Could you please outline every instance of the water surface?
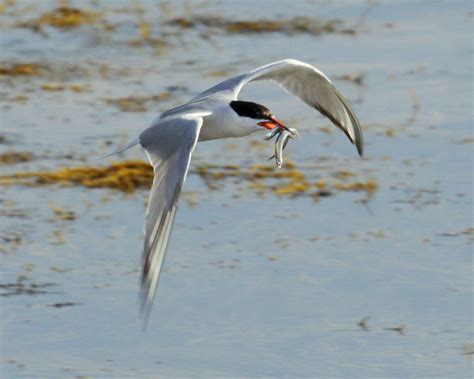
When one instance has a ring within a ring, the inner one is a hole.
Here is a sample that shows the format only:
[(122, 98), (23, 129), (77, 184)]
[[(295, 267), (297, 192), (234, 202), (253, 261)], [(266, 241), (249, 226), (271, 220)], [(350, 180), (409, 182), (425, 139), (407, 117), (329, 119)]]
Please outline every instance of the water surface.
[[(472, 33), (472, 6), (467, 2), (392, 1), (375, 3), (310, 1), (265, 3), (256, 9), (254, 2), (126, 2), (71, 1), (69, 5), (100, 14), (100, 21), (67, 29), (44, 26), (39, 30), (17, 26), (57, 7), (52, 1), (7, 4), (2, 15), (2, 67), (24, 62), (44, 65), (41, 76), (1, 76), (1, 152), (24, 151), (35, 154), (32, 161), (1, 166), (1, 174), (110, 163), (94, 160), (135, 137), (161, 111), (178, 104), (228, 76), (287, 56), (313, 63), (332, 78), (363, 73), (363, 85), (335, 78), (334, 83), (352, 102), (365, 130), (365, 159), (360, 159), (344, 135), (313, 111), (271, 84), (251, 85), (243, 91), (242, 98), (265, 102), (278, 117), (300, 130), (302, 139), (291, 143), (286, 156), (311, 180), (330, 178), (338, 169), (351, 172), (356, 180), (375, 180), (379, 187), (367, 203), (364, 193), (339, 191), (316, 202), (311, 196), (279, 197), (270, 192), (260, 195), (245, 182), (226, 180), (212, 191), (195, 172), (199, 164), (238, 164), (244, 169), (256, 163), (266, 163), (273, 145), (261, 146), (262, 136), (202, 143), (197, 147), (176, 222), (155, 305), (146, 334), (137, 315), (137, 295), (146, 189), (127, 194), (111, 190), (55, 186), (42, 187), (0, 186), (2, 277), (2, 371), (4, 377), (146, 376), (409, 377), (469, 377), (472, 372), (472, 225), (472, 48), (467, 37)], [(315, 36), (307, 33), (232, 34), (203, 26), (183, 30), (166, 24), (171, 18), (210, 15), (227, 19), (291, 19), (302, 16), (334, 20), (355, 33), (332, 33)], [(127, 97), (157, 96), (168, 94), (142, 104), (138, 112), (125, 112), (113, 101)], [(138, 148), (115, 159), (145, 159)], [(62, 219), (53, 210), (58, 207), (74, 213), (71, 221)], [(144, 22), (151, 28), (148, 40), (139, 31)]]

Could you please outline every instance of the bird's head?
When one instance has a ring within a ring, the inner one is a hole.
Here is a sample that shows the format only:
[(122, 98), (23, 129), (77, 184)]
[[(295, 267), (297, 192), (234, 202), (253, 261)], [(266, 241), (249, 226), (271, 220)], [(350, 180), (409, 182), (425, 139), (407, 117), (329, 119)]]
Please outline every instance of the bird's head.
[(281, 121), (276, 118), (268, 108), (260, 104), (255, 103), (247, 101), (236, 100), (229, 103), (231, 107), (238, 116), (244, 120), (248, 121), (253, 124), (266, 129), (271, 130), (277, 127), (281, 129), (289, 130)]

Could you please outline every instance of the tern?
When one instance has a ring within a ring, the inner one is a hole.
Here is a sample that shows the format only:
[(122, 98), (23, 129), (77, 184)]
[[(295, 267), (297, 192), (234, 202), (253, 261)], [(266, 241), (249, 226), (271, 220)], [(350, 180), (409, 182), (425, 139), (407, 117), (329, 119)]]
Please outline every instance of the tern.
[(263, 105), (239, 99), (239, 94), (244, 85), (250, 82), (266, 80), (274, 82), (290, 93), (317, 110), (345, 133), (348, 138), (356, 147), (360, 156), (363, 152), (363, 136), (360, 124), (349, 103), (335, 87), (327, 76), (312, 65), (293, 59), (278, 60), (237, 76), (228, 79), (202, 92), (187, 103), (168, 110), (162, 113), (135, 140), (110, 155), (120, 153), (133, 146), (139, 144), (143, 147), (154, 170), (154, 178), (148, 201), (144, 231), (145, 235), (140, 290), (140, 311), (147, 323), (165, 257), (177, 209), (177, 202), (188, 171), (192, 154), (197, 142), (232, 137), (243, 137), (262, 130), (271, 130), (269, 138), (282, 133), (293, 134), (294, 129), (289, 128), (276, 118), (270, 110)]

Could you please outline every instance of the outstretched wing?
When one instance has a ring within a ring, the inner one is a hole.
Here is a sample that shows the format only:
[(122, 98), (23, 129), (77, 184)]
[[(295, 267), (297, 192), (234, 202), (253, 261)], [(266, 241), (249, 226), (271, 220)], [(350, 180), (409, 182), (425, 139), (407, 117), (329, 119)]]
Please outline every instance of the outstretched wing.
[(360, 124), (349, 103), (331, 82), (327, 76), (312, 65), (293, 59), (286, 59), (263, 66), (244, 74), (226, 80), (220, 83), (199, 95), (197, 99), (216, 93), (221, 93), (236, 98), (244, 85), (251, 81), (264, 80), (269, 80), (273, 81), (295, 96), (316, 109), (344, 132), (357, 149), (361, 156), (363, 152), (363, 136)]
[(192, 152), (196, 144), (203, 121), (201, 117), (185, 115), (181, 117), (176, 117), (159, 120), (151, 127), (139, 135), (139, 141), (145, 150), (154, 169), (154, 179), (149, 198), (146, 212), (145, 233), (140, 297), (141, 313), (146, 323), (151, 309), (168, 244), (177, 208), (177, 201), (188, 170)]

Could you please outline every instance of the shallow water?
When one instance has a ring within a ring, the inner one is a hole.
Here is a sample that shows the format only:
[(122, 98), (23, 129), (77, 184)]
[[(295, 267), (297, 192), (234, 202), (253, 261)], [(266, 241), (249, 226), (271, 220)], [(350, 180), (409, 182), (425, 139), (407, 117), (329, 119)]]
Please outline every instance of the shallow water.
[[(0, 186), (2, 277), (2, 376), (107, 376), (198, 376), (469, 377), (472, 371), (473, 318), (472, 307), (472, 48), (467, 37), (472, 31), (472, 6), (467, 2), (380, 2), (373, 5), (352, 1), (333, 3), (322, 1), (278, 2), (256, 9), (253, 2), (175, 2), (171, 3), (70, 1), (70, 5), (101, 13), (100, 22), (66, 30), (45, 26), (39, 31), (15, 26), (18, 22), (35, 19), (56, 6), (56, 1), (8, 3), (0, 16), (2, 64), (35, 63), (46, 66), (41, 76), (1, 76), (1, 152), (32, 151), (34, 160), (0, 166), (2, 174), (55, 169), (62, 166), (109, 164), (96, 158), (134, 138), (161, 111), (179, 103), (228, 76), (277, 59), (292, 57), (315, 64), (332, 78), (361, 72), (365, 75), (362, 87), (345, 80), (333, 81), (352, 102), (365, 130), (365, 159), (360, 159), (344, 135), (313, 111), (270, 84), (248, 86), (241, 97), (250, 100), (263, 98), (276, 115), (300, 131), (302, 138), (289, 144), (287, 155), (307, 177), (325, 179), (341, 168), (354, 174), (355, 180), (375, 179), (379, 187), (367, 203), (364, 194), (338, 191), (316, 202), (309, 196), (279, 197), (269, 192), (261, 196), (244, 183), (229, 179), (211, 191), (196, 173), (196, 166), (208, 163), (249, 165), (266, 162), (274, 146), (248, 143), (262, 140), (262, 134), (242, 139), (201, 143), (197, 147), (176, 222), (154, 309), (146, 333), (137, 315), (139, 264), (146, 189), (127, 194), (111, 190), (76, 187)], [(355, 34), (232, 34), (204, 27), (182, 30), (165, 24), (168, 19), (210, 14), (230, 19), (288, 19), (299, 16), (342, 19), (342, 26), (355, 29)], [(137, 113), (124, 111), (111, 101), (130, 96), (156, 96), (165, 93), (162, 101), (147, 101)], [(159, 48), (148, 40), (137, 46), (129, 42), (141, 38), (138, 25), (149, 22), (152, 38), (163, 38), (169, 46)], [(145, 159), (140, 149), (134, 149), (116, 159)], [(73, 212), (72, 220), (63, 220), (54, 212), (57, 207)]]

